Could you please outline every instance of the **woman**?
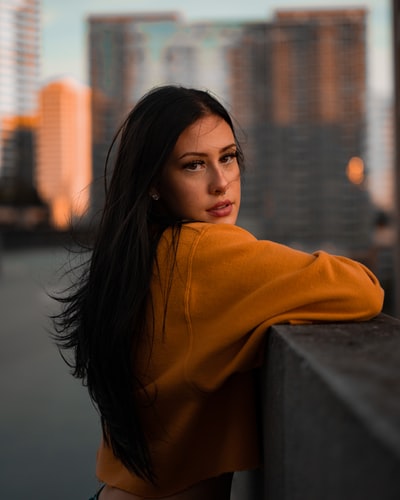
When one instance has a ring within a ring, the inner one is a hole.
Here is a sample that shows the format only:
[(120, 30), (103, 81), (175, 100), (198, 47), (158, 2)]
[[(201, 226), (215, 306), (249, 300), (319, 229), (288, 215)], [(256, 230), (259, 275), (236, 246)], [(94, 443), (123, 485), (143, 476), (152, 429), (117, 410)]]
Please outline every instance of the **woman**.
[(306, 254), (269, 241), (260, 241), (235, 225), (240, 207), (242, 155), (229, 114), (210, 94), (197, 90), (165, 85), (154, 90), (142, 98), (127, 118), (118, 136), (119, 145), (104, 209), (88, 270), (69, 297), (63, 300), (66, 307), (57, 319), (59, 347), (74, 350), (74, 375), (84, 380), (101, 416), (103, 439), (97, 456), (97, 475), (105, 485), (96, 497), (105, 500), (164, 498), (179, 500), (228, 500), (233, 471), (256, 468), (260, 462), (255, 419), (254, 369), (262, 363), (266, 331), (271, 324), (290, 322), (366, 320), (381, 312), (383, 293), (377, 280), (369, 270), (353, 261), (321, 252)]

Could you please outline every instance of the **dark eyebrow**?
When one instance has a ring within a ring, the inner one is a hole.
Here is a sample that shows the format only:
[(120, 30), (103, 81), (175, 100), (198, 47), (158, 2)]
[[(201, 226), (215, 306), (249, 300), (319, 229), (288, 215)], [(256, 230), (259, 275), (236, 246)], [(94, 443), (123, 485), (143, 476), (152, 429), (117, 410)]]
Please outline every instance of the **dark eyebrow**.
[[(187, 152), (185, 153), (179, 157), (179, 160), (182, 159), (187, 156), (193, 156), (206, 157), (207, 155), (206, 153), (196, 152)], [(236, 148), (237, 147), (236, 143), (233, 143), (229, 145), (222, 148), (219, 152), (222, 153), (234, 147)]]

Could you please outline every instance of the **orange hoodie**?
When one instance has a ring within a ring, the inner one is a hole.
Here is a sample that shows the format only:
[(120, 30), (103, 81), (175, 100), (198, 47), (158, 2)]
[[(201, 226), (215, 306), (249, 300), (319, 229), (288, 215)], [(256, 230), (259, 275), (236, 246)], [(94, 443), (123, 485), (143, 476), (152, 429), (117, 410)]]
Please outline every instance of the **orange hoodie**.
[[(382, 311), (383, 292), (376, 277), (363, 265), (343, 257), (336, 257), (323, 252), (307, 254), (270, 241), (259, 241), (246, 231), (236, 226), (221, 224), (191, 223), (183, 226), (176, 250), (176, 262), (172, 267), (171, 231), (167, 230), (160, 241), (151, 289), (154, 315), (154, 337), (152, 346), (144, 344), (137, 366), (148, 391), (156, 396), (153, 406), (143, 406), (142, 416), (159, 485), (154, 487), (129, 472), (113, 455), (111, 450), (102, 443), (98, 452), (97, 473), (99, 479), (111, 485), (146, 498), (159, 498), (179, 492), (200, 481), (226, 472), (250, 469), (260, 464), (255, 405), (254, 370), (262, 364), (265, 338), (269, 325), (280, 323), (368, 320)], [(164, 306), (167, 300), (164, 328)]]

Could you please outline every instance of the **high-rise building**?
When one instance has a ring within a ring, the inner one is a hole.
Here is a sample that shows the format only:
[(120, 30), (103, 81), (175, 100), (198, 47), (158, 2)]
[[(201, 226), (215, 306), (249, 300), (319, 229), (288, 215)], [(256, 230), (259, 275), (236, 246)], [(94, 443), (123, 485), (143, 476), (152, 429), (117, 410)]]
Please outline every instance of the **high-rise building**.
[(24, 188), (32, 186), (33, 166), (34, 130), (33, 126), (37, 108), (37, 96), (39, 76), (40, 28), (40, 0), (0, 0), (0, 134), (0, 184), (14, 184)]
[(85, 215), (88, 207), (90, 193), (91, 171), (91, 145), (90, 92), (89, 88), (70, 78), (63, 78), (49, 83), (41, 89), (39, 97), (39, 118), (38, 122), (36, 184), (39, 193), (49, 206), (51, 221), (54, 226), (60, 229), (68, 227), (71, 222)]
[(372, 227), (372, 205), (366, 185), (367, 166), (366, 161), (366, 11), (362, 9), (283, 11), (278, 13), (270, 26), (267, 69), (269, 77), (266, 81), (268, 101), (264, 142), (260, 143), (264, 163), (260, 183), (263, 187), (265, 236), (281, 242), (307, 248), (323, 247), (353, 254), (367, 251), (371, 243)]
[(395, 197), (394, 159), (394, 118), (393, 120), (394, 111), (393, 98), (376, 95), (370, 95), (369, 100), (369, 107), (368, 111), (369, 115), (368, 142), (368, 156), (370, 167), (370, 189), (372, 197), (377, 207), (389, 213), (393, 213), (395, 208)]
[(91, 208), (94, 215), (101, 209), (104, 197), (103, 182), (102, 178), (108, 149), (116, 130), (128, 112), (146, 90), (163, 82), (165, 78), (161, 71), (162, 54), (166, 41), (177, 29), (179, 17), (176, 13), (158, 14), (124, 15), (97, 15), (89, 17), (89, 62), (90, 84), (92, 88), (93, 180)]

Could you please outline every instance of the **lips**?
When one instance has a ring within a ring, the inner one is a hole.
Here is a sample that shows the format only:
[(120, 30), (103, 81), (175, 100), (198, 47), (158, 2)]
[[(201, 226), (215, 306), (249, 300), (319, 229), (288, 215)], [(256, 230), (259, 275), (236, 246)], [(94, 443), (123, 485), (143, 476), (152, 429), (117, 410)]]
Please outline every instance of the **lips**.
[(233, 207), (232, 202), (229, 200), (224, 200), (214, 205), (214, 206), (207, 210), (207, 212), (215, 217), (225, 217), (231, 214)]

